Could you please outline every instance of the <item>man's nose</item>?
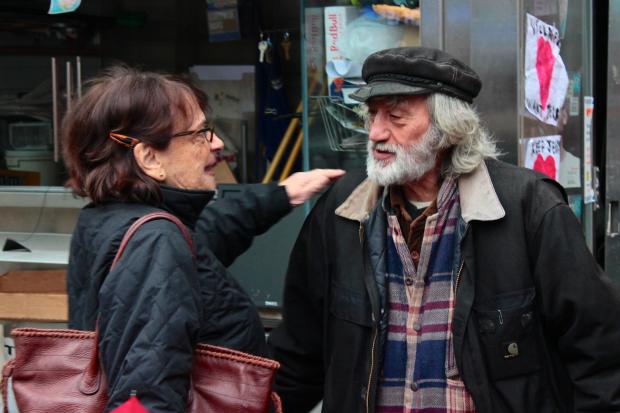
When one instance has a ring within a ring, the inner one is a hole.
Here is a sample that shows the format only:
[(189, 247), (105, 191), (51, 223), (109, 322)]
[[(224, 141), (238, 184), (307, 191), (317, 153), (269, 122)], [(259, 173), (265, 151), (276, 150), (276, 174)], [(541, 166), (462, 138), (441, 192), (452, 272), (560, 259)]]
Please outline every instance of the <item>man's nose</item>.
[(385, 117), (378, 113), (374, 117), (369, 124), (369, 140), (376, 142), (382, 142), (388, 140), (390, 136), (390, 133), (387, 122), (385, 121)]

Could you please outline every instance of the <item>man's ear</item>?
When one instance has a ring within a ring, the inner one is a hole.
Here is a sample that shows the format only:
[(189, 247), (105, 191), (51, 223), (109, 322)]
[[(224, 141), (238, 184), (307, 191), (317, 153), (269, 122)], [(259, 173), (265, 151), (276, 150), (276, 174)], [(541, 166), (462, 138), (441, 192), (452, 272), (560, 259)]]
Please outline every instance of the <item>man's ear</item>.
[(144, 173), (156, 181), (161, 182), (165, 180), (166, 172), (160, 158), (160, 153), (151, 146), (139, 142), (133, 149), (133, 154), (137, 164), (142, 171)]

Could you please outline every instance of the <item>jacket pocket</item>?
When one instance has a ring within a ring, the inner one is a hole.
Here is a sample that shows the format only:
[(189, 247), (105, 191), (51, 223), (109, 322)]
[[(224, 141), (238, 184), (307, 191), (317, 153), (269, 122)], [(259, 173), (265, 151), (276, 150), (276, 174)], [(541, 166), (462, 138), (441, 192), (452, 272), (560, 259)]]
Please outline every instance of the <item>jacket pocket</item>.
[(331, 289), (331, 298), (329, 306), (331, 314), (336, 318), (354, 323), (363, 326), (372, 327), (372, 322), (371, 313), (372, 311), (370, 303), (365, 290), (360, 292), (332, 282)]
[(474, 308), (478, 325), (478, 331), (487, 363), (489, 374), (492, 380), (499, 380), (532, 373), (541, 368), (540, 358), (537, 343), (537, 317), (534, 300), (535, 296), (534, 287), (529, 289), (517, 291), (496, 296), (490, 301)]

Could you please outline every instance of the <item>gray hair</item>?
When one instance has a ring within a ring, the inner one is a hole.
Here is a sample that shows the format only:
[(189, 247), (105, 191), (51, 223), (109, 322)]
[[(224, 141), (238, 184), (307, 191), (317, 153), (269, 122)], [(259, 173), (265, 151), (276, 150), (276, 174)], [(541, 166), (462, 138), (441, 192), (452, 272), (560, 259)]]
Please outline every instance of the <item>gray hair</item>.
[(450, 163), (445, 173), (455, 176), (471, 172), (487, 158), (497, 158), (500, 154), (495, 141), (489, 132), (481, 124), (480, 117), (472, 105), (459, 99), (439, 93), (432, 93), (426, 101), (431, 120), (441, 133), (442, 137), (438, 144), (438, 149), (445, 149), (452, 148)]
[[(452, 176), (456, 176), (471, 172), (487, 158), (497, 158), (500, 154), (495, 141), (489, 132), (481, 124), (480, 117), (472, 105), (459, 99), (440, 93), (432, 93), (427, 98), (426, 103), (432, 123), (438, 129), (442, 136), (436, 147), (437, 150), (450, 149), (450, 163), (443, 172)], [(370, 125), (370, 118), (368, 114), (368, 105), (362, 104), (357, 111), (364, 121), (367, 130)], [(395, 106), (409, 96), (403, 95), (387, 98), (387, 104)]]

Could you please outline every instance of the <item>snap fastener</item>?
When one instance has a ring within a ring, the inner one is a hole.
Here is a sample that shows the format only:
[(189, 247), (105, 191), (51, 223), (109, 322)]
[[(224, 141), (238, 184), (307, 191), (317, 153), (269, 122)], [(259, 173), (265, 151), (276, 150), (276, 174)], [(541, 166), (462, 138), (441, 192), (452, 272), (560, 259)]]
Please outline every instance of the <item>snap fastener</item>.
[(421, 323), (418, 321), (417, 321), (413, 323), (413, 326), (412, 326), (415, 331), (418, 332), (421, 330)]
[(513, 358), (519, 356), (519, 350), (518, 343), (516, 342), (511, 342), (506, 344), (504, 358), (506, 359)]
[(418, 390), (419, 388), (418, 384), (415, 382), (414, 381), (411, 385), (412, 392), (413, 390), (414, 392)]
[(413, 285), (414, 281), (412, 277), (406, 277), (405, 279), (405, 283), (408, 287), (409, 286)]

